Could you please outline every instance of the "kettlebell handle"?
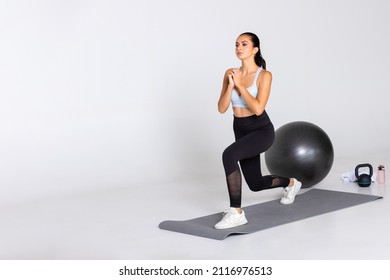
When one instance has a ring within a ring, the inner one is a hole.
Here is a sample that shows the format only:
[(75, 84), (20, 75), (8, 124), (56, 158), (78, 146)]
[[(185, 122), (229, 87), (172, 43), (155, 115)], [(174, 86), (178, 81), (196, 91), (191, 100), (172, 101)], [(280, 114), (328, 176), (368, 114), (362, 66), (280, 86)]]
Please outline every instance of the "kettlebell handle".
[(369, 167), (370, 172), (369, 176), (372, 177), (373, 173), (373, 168), (371, 164), (366, 163), (364, 164), (360, 164), (356, 166), (355, 170), (355, 174), (356, 178), (359, 178), (359, 176), (358, 172), (360, 168), (365, 167)]

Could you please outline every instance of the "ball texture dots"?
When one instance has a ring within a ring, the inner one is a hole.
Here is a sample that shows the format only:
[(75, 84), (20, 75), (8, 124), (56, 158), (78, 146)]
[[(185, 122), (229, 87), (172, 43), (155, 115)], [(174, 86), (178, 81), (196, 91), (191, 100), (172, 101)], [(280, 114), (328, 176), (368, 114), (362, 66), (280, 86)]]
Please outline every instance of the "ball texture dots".
[(302, 182), (302, 188), (308, 188), (322, 181), (329, 173), (333, 164), (334, 156), (334, 152), (332, 143), (330, 139), (323, 129), (316, 125), (308, 122), (300, 121), (296, 121), (284, 125), (277, 129), (275, 133), (275, 140), (270, 149), (265, 152), (265, 162), (268, 169), (271, 174), (290, 178), (295, 178)]

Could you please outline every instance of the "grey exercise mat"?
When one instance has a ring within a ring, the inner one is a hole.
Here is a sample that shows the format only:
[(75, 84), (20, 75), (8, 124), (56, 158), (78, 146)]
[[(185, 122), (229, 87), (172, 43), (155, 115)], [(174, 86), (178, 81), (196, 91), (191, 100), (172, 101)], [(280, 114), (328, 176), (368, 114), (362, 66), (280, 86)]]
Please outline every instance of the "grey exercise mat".
[(336, 191), (312, 189), (300, 195), (297, 195), (293, 204), (289, 205), (284, 205), (280, 204), (279, 199), (249, 206), (243, 208), (249, 223), (241, 226), (229, 229), (219, 230), (214, 229), (214, 225), (222, 218), (222, 213), (218, 213), (184, 221), (174, 221), (170, 220), (161, 222), (158, 226), (162, 229), (213, 239), (222, 240), (230, 235), (237, 234), (247, 234), (304, 219), (372, 201), (381, 198), (380, 196), (366, 195)]

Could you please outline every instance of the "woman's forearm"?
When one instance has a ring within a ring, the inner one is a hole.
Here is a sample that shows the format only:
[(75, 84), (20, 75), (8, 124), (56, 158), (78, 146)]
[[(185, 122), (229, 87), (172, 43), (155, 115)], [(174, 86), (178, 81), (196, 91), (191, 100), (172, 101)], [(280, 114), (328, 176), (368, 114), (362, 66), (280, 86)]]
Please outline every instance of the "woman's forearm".
[(244, 100), (251, 111), (257, 115), (260, 115), (264, 112), (265, 106), (266, 105), (262, 105), (260, 101), (256, 98), (253, 97), (244, 86), (238, 86), (237, 89), (240, 92), (241, 96)]
[(224, 93), (221, 96), (218, 103), (218, 111), (223, 114), (224, 113), (227, 111), (230, 105), (231, 97), (233, 88), (234, 87), (229, 85), (226, 89)]

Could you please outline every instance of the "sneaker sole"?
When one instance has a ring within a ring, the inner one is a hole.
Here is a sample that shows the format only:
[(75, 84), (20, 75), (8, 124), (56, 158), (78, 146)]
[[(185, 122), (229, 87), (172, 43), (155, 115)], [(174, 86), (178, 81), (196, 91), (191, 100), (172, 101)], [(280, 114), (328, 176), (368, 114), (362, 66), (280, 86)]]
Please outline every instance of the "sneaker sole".
[(214, 226), (215, 229), (227, 229), (236, 227), (247, 224), (249, 222), (246, 219), (241, 222), (235, 225), (225, 226)]

